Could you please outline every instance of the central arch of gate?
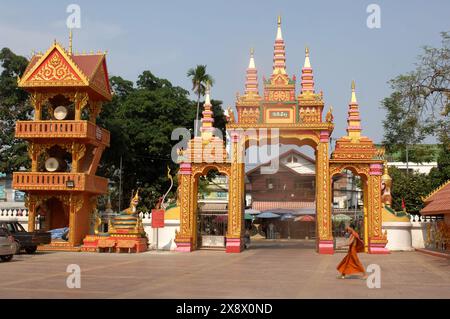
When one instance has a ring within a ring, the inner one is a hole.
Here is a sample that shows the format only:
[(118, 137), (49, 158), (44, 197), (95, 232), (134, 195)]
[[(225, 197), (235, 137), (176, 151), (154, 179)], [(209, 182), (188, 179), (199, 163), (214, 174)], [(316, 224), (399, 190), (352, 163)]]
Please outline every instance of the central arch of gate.
[(274, 48), (272, 73), (268, 79), (263, 78), (263, 95), (259, 95), (257, 70), (252, 49), (247, 70), (244, 95), (236, 95), (236, 113), (229, 107), (226, 112), (228, 121), (226, 128), (230, 138), (227, 144), (215, 133), (212, 107), (208, 91), (206, 94), (200, 135), (196, 135), (188, 144), (186, 148), (178, 150), (180, 168), (178, 174), (180, 205), (180, 231), (176, 233), (175, 242), (179, 251), (191, 251), (196, 249), (197, 191), (198, 177), (213, 168), (228, 176), (229, 199), (228, 210), (228, 225), (226, 235), (226, 252), (240, 252), (243, 248), (243, 238), (245, 159), (245, 151), (252, 145), (259, 147), (266, 145), (278, 147), (280, 143), (298, 145), (309, 145), (315, 150), (316, 160), (316, 224), (317, 252), (329, 255), (334, 252), (331, 217), (331, 177), (344, 169), (350, 169), (364, 177), (365, 202), (364, 206), (366, 251), (372, 253), (387, 253), (385, 246), (387, 242), (386, 237), (381, 231), (381, 178), (385, 152), (376, 148), (371, 139), (361, 135), (361, 123), (354, 82), (352, 84), (351, 99), (348, 106), (347, 119), (347, 134), (336, 141), (335, 150), (330, 154), (330, 137), (334, 127), (332, 106), (323, 117), (324, 101), (322, 92), (316, 93), (314, 86), (314, 79), (308, 47), (305, 51), (305, 60), (301, 70), (300, 93), (296, 93), (296, 76), (289, 77), (286, 71), (285, 44), (282, 36), (280, 16), (278, 17), (277, 30)]
[[(243, 153), (251, 147), (268, 147), (273, 146), (275, 151), (280, 145), (310, 146), (314, 151), (316, 160), (315, 179), (315, 184), (316, 218), (317, 250), (321, 253), (333, 253), (333, 242), (331, 225), (331, 187), (329, 169), (329, 138), (333, 130), (334, 125), (330, 122), (317, 122), (313, 123), (279, 123), (247, 124), (231, 123), (227, 126), (227, 130), (234, 140), (238, 141), (238, 152)], [(261, 174), (275, 174), (278, 169), (278, 161), (272, 161), (270, 165), (261, 169)]]

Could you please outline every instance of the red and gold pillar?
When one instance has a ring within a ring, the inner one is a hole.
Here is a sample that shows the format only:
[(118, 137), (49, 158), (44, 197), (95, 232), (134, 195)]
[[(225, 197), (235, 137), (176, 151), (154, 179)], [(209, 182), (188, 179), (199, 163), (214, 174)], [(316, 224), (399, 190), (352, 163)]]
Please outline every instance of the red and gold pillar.
[(180, 205), (180, 230), (176, 234), (175, 242), (177, 243), (176, 251), (190, 252), (195, 249), (194, 244), (194, 240), (195, 228), (193, 228), (194, 224), (194, 220), (193, 212), (194, 214), (193, 199), (195, 198), (194, 189), (194, 183), (192, 173), (192, 163), (181, 163), (180, 166), (178, 181), (179, 179)]
[(369, 235), (369, 253), (374, 254), (387, 254), (390, 252), (386, 247), (387, 241), (386, 237), (382, 232), (382, 214), (381, 191), (381, 176), (383, 171), (383, 167), (382, 163), (370, 164), (368, 187), (369, 191), (369, 203), (368, 207), (369, 211), (369, 225), (368, 229)]
[(329, 157), (328, 153), (329, 145), (329, 131), (322, 131), (320, 135), (320, 141), (317, 146), (316, 155), (316, 207), (317, 251), (321, 254), (334, 254), (334, 246), (332, 234), (331, 211), (331, 185), (329, 173)]
[(231, 174), (229, 180), (229, 197), (228, 220), (228, 226), (226, 242), (226, 253), (238, 253), (242, 251), (244, 246), (243, 238), (244, 214), (245, 180), (245, 173), (243, 153), (243, 140), (238, 132), (231, 132), (231, 139), (232, 144), (231, 149)]

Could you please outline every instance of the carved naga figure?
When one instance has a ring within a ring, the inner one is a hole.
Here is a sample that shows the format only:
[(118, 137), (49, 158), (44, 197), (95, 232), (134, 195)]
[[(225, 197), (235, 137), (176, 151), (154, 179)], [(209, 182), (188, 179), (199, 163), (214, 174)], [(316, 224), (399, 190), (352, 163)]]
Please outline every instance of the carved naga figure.
[(173, 178), (170, 173), (171, 171), (168, 165), (167, 168), (167, 176), (170, 181), (170, 186), (166, 193), (164, 195), (161, 202), (161, 208), (166, 209), (168, 205), (168, 203), (164, 201), (171, 190), (174, 184), (173, 179)]
[(139, 203), (139, 189), (138, 189), (135, 194), (133, 198), (131, 199), (129, 208), (128, 208), (124, 210), (119, 214), (123, 215), (136, 215), (137, 211), (137, 206)]

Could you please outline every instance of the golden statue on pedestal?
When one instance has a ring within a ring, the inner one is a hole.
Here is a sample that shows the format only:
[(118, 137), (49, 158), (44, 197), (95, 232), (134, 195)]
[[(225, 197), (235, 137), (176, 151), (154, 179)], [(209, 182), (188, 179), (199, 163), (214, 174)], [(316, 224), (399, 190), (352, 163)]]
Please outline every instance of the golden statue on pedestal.
[(119, 213), (119, 215), (110, 220), (109, 226), (109, 230), (110, 234), (144, 234), (144, 231), (141, 219), (137, 212), (137, 207), (139, 203), (139, 188), (130, 202), (130, 206), (126, 209)]
[(392, 201), (391, 189), (392, 183), (392, 179), (388, 173), (388, 169), (387, 162), (385, 162), (384, 165), (384, 174), (382, 175), (381, 182), (382, 195), (381, 198), (382, 203), (384, 206), (391, 207)]

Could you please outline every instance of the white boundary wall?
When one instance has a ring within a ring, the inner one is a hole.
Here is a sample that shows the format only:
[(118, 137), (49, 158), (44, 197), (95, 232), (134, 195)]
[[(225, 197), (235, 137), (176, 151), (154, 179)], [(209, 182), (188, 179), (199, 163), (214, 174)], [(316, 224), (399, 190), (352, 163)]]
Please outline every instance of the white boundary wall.
[[(409, 251), (415, 248), (425, 248), (425, 244), (427, 239), (427, 225), (436, 223), (436, 217), (427, 217), (416, 215), (410, 215), (410, 222), (383, 222), (382, 229), (387, 231), (387, 237), (388, 241), (387, 248), (392, 251)], [(177, 247), (174, 241), (175, 237), (175, 232), (180, 230), (180, 224), (179, 220), (165, 220), (165, 227), (157, 230), (151, 227), (151, 214), (147, 212), (138, 213), (142, 219), (145, 232), (149, 240), (149, 247), (156, 250), (156, 244), (158, 240), (158, 250), (173, 250)], [(13, 209), (0, 209), (0, 221), (19, 221), (26, 230), (28, 229), (28, 209), (15, 208)]]
[(387, 235), (388, 243), (386, 247), (391, 251), (408, 251), (413, 250), (416, 248), (426, 248), (427, 236), (427, 225), (430, 225), (434, 230), (437, 218), (433, 216), (410, 215), (410, 222), (382, 222), (382, 229), (387, 231)]
[[(179, 220), (165, 220), (165, 227), (157, 230), (151, 227), (151, 214), (147, 212), (145, 213), (142, 212), (138, 214), (142, 219), (145, 232), (149, 241), (149, 249), (169, 250), (173, 250), (177, 247), (174, 240), (175, 238), (175, 232), (179, 230), (180, 223)], [(24, 209), (14, 208), (16, 209), (0, 209), (0, 221), (19, 221), (26, 230), (28, 230), (28, 210)], [(155, 246), (158, 240), (158, 248)]]
[(151, 213), (146, 212), (145, 214), (141, 212), (140, 215), (142, 218), (144, 229), (147, 235), (149, 242), (149, 249), (168, 250), (175, 250), (176, 246), (175, 239), (175, 232), (179, 231), (180, 225), (180, 220), (165, 220), (165, 228), (153, 229), (151, 226)]

